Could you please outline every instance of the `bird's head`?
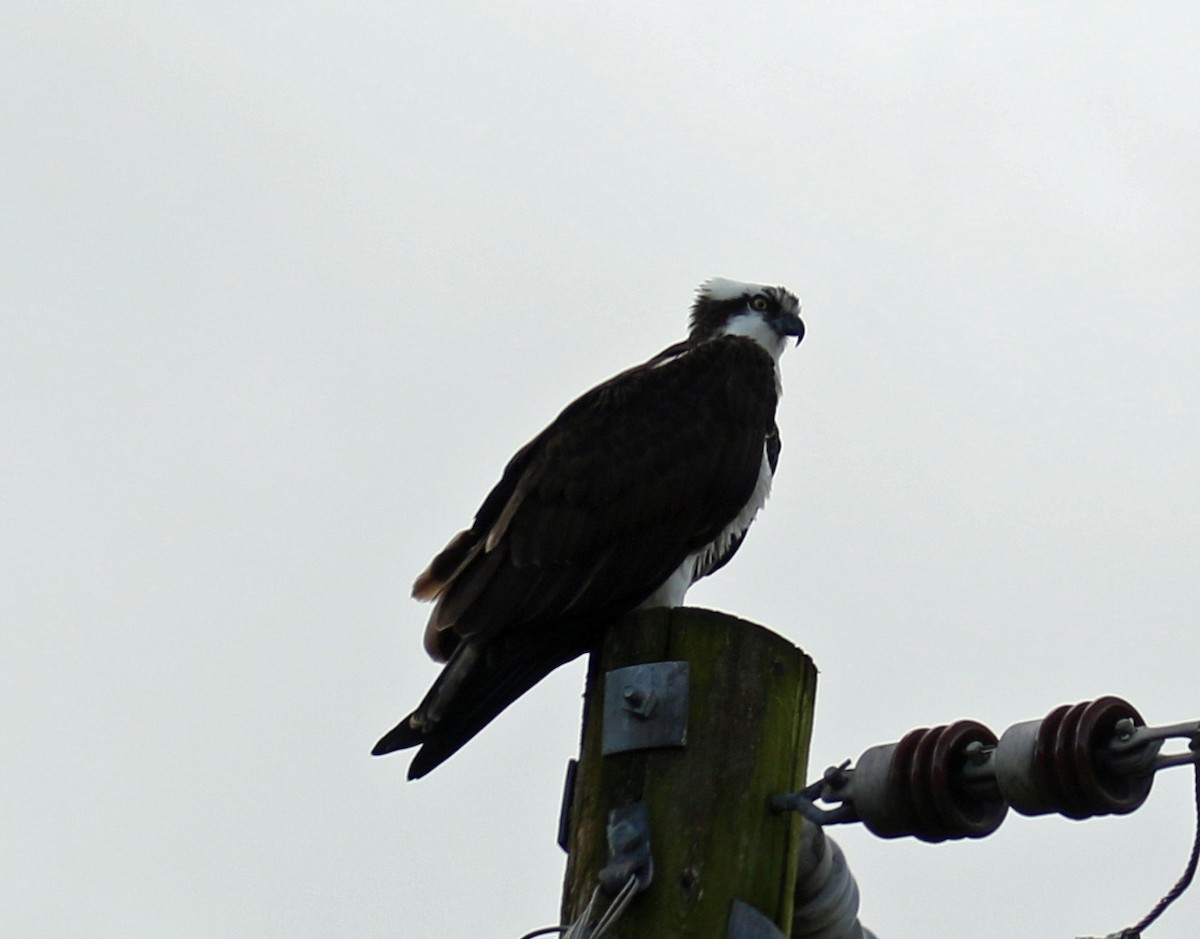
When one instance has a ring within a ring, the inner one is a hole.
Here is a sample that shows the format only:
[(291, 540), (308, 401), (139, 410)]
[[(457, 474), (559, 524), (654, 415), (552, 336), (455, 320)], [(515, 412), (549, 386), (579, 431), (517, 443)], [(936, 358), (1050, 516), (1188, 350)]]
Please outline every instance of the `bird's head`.
[(713, 277), (699, 287), (691, 312), (689, 340), (694, 343), (726, 335), (741, 335), (756, 339), (776, 360), (781, 355), (788, 337), (795, 336), (798, 344), (804, 336), (805, 326), (799, 315), (800, 300), (784, 287), (748, 283)]

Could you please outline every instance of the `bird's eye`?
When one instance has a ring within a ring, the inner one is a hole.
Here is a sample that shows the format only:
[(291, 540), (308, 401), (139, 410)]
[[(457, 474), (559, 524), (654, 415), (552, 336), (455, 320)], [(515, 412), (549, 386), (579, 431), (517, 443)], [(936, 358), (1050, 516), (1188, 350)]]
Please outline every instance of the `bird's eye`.
[(762, 296), (756, 296), (751, 299), (750, 304), (751, 308), (759, 312), (763, 312), (767, 310), (769, 305), (767, 299)]

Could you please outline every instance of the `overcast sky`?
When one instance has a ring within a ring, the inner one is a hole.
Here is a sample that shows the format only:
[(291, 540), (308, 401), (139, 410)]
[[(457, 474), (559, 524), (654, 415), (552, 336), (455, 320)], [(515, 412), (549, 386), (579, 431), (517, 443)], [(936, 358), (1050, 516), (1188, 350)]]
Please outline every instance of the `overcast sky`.
[[(713, 274), (787, 285), (803, 298), (808, 338), (783, 358), (782, 459), (771, 501), (735, 562), (688, 597), (779, 630), (814, 656), (822, 674), (809, 775), (914, 728), (971, 716), (997, 729), (1106, 692), (1126, 696), (1152, 724), (1200, 717), (1200, 318), (1200, 9), (1195, 4), (407, 3), (41, 3), (0, 9), (0, 636), (0, 933), (16, 937), (307, 937), (511, 939), (556, 919), (564, 857), (554, 843), (563, 768), (577, 747), (582, 662), (557, 672), (429, 778), (405, 783), (406, 757), (369, 758), (372, 742), (413, 706), (437, 672), (419, 647), (426, 610), (407, 598), (413, 576), (471, 516), (509, 456), (577, 393), (681, 337), (694, 287)], [(882, 938), (1102, 934), (1136, 921), (1176, 879), (1192, 841), (1191, 775), (1164, 773), (1140, 812), (1082, 823), (1013, 815), (986, 840), (944, 845), (878, 840), (860, 827), (837, 832), (861, 887), (864, 919)], [(1187, 895), (1150, 934), (1156, 939), (1194, 937), (1200, 894)]]

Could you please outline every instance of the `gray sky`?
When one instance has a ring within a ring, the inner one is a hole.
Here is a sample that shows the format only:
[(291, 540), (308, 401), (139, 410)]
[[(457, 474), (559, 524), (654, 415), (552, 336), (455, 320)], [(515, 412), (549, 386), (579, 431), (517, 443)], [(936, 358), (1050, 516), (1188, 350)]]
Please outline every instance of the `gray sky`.
[[(554, 843), (562, 770), (577, 745), (582, 664), (558, 672), (424, 782), (404, 783), (405, 758), (369, 759), (373, 740), (413, 705), (437, 672), (419, 649), (425, 610), (406, 598), (411, 579), (473, 512), (510, 454), (577, 393), (681, 337), (693, 288), (712, 274), (786, 284), (803, 297), (808, 338), (784, 357), (783, 458), (771, 502), (736, 561), (688, 598), (771, 626), (807, 649), (822, 671), (810, 774), (916, 727), (971, 716), (997, 729), (1109, 691), (1129, 698), (1154, 724), (1199, 716), (1200, 479), (1200, 139), (1196, 5), (667, 3), (63, 3), (7, 4), (0, 14), (0, 398), (0, 591), (3, 784), (0, 799), (0, 932), (19, 937), (472, 937), (508, 939), (555, 920), (564, 858)], [(884, 937), (1104, 933), (1135, 921), (1177, 877), (1191, 841), (1190, 775), (1171, 771), (1135, 815), (1083, 823), (1013, 816), (988, 840), (939, 846), (839, 832), (863, 893), (863, 918)], [(1200, 899), (1188, 895), (1151, 935), (1192, 937)]]

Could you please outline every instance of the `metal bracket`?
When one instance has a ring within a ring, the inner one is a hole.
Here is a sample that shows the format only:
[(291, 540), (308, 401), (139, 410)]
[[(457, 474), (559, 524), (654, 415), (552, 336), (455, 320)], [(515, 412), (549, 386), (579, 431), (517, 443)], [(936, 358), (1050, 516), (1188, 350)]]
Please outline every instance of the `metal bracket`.
[(606, 756), (627, 751), (663, 747), (681, 747), (686, 745), (690, 670), (686, 660), (635, 665), (610, 671), (605, 678), (602, 737), (602, 754)]
[(775, 922), (753, 906), (736, 898), (732, 904), (727, 935), (727, 939), (786, 939), (785, 935)]
[[(1154, 727), (1136, 725), (1132, 719), (1123, 719), (1116, 724), (1116, 736), (1108, 743), (1108, 752), (1101, 757), (1111, 766), (1129, 772), (1153, 772), (1173, 766), (1200, 762), (1200, 722), (1190, 721)], [(1159, 751), (1166, 740), (1171, 738), (1183, 738), (1189, 740), (1190, 751), (1163, 755)]]
[[(851, 800), (844, 800), (844, 793), (853, 770), (848, 768), (851, 761), (847, 760), (837, 767), (829, 767), (820, 779), (798, 792), (773, 795), (769, 804), (775, 812), (794, 811), (813, 824), (819, 826), (857, 822), (861, 821)], [(824, 809), (816, 805), (818, 799), (842, 802), (835, 809)]]
[(607, 836), (610, 854), (608, 865), (600, 871), (599, 878), (604, 890), (611, 896), (619, 892), (632, 876), (636, 878), (639, 892), (649, 886), (653, 878), (653, 865), (650, 844), (649, 813), (645, 802), (637, 802), (610, 810), (607, 828)]
[(565, 772), (557, 836), (557, 843), (563, 851), (569, 853), (569, 845), (570, 827), (578, 766), (578, 761), (570, 758)]

